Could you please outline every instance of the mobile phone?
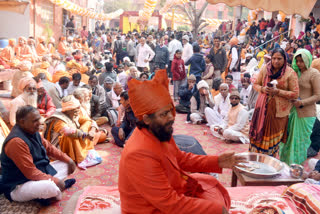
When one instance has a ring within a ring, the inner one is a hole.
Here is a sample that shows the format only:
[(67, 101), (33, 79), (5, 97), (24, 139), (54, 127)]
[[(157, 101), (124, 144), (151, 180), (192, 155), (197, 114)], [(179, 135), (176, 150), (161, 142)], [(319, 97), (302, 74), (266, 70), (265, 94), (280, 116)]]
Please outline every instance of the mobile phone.
[(273, 84), (269, 82), (270, 83), (267, 83), (268, 88), (269, 87), (273, 87)]

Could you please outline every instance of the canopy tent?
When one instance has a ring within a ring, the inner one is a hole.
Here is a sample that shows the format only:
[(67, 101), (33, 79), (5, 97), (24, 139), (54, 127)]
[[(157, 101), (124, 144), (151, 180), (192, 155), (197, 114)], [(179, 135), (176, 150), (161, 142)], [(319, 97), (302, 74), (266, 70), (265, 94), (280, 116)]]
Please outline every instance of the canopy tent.
[(228, 5), (229, 6), (237, 6), (241, 5), (253, 10), (254, 9), (260, 8), (266, 11), (272, 12), (273, 11), (282, 11), (286, 14), (298, 14), (306, 18), (310, 15), (309, 14), (312, 10), (317, 0), (207, 0), (208, 3), (213, 4), (224, 3)]
[(5, 11), (15, 12), (17, 13), (24, 14), (25, 11), (27, 7), (30, 2), (29, 0), (0, 0), (0, 10)]

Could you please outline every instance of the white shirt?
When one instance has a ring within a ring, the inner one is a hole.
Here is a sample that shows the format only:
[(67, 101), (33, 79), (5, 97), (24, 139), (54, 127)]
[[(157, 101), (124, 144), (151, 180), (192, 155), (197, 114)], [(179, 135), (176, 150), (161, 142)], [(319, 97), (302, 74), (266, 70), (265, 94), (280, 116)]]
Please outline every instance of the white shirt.
[(183, 48), (181, 42), (175, 39), (173, 40), (170, 42), (169, 41), (168, 47), (169, 55), (170, 53), (169, 59), (171, 62), (174, 58), (174, 56), (177, 50), (183, 50)]
[(128, 78), (127, 74), (123, 71), (122, 72), (117, 75), (119, 76), (117, 76), (119, 81), (117, 82), (120, 82), (123, 88), (126, 88)]
[[(137, 47), (137, 67), (148, 67), (149, 63), (149, 61), (151, 61), (155, 55), (154, 51), (146, 44), (145, 43), (142, 47), (140, 43)], [(143, 61), (145, 60), (148, 60), (148, 62)]]
[[(236, 123), (234, 125), (230, 126), (228, 124), (229, 119), (228, 116), (225, 118), (224, 124), (220, 127), (224, 129), (228, 128), (230, 130), (241, 132), (245, 127), (248, 123), (249, 116), (249, 112), (243, 108), (244, 109), (240, 110), (238, 114)], [(230, 112), (232, 109), (231, 107)], [(241, 105), (240, 102), (239, 105)]]
[(238, 60), (238, 53), (237, 48), (233, 47), (231, 50), (232, 56), (232, 60), (229, 68), (230, 70), (231, 72), (232, 70), (236, 64)]
[(183, 48), (182, 57), (181, 57), (184, 61), (185, 62), (186, 62), (190, 59), (193, 54), (193, 48), (191, 44), (190, 43), (186, 43)]
[(73, 93), (77, 88), (82, 86), (86, 84), (82, 82), (80, 82), (78, 86), (74, 86), (73, 84), (73, 80), (72, 83), (71, 81), (67, 89), (68, 95), (72, 95)]
[(220, 92), (219, 94), (214, 97), (214, 103), (215, 105), (213, 109), (214, 109), (214, 110), (219, 112), (218, 109), (220, 109), (220, 115), (223, 117), (221, 118), (226, 118), (228, 114), (229, 110), (231, 106), (229, 96), (230, 98), (230, 94), (229, 93), (227, 97), (226, 98), (225, 100), (221, 94)]
[(247, 89), (243, 88), (241, 90), (240, 94), (240, 98), (242, 101), (243, 105), (247, 105), (249, 95), (252, 89), (252, 85), (249, 85)]

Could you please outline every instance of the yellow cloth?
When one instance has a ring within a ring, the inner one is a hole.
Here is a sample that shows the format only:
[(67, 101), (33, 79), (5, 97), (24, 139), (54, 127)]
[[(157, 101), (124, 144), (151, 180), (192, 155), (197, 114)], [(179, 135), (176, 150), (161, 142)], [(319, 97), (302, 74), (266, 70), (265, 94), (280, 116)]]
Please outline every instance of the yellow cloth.
[(48, 69), (36, 68), (32, 71), (33, 76), (37, 77), (36, 76), (40, 73), (44, 73), (45, 74), (48, 81), (52, 82), (52, 75), (46, 70)]
[(70, 79), (72, 78), (69, 72), (63, 71), (58, 71), (54, 73), (52, 77), (52, 82), (54, 83), (58, 82), (61, 77), (65, 76), (69, 78)]

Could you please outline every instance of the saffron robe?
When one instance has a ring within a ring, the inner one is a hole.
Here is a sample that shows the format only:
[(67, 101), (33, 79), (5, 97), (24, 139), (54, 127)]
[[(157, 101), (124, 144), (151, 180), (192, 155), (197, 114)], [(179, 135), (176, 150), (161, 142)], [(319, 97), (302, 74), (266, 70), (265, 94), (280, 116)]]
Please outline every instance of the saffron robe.
[(141, 213), (145, 214), (154, 213), (182, 213), (186, 214), (203, 213), (222, 213), (223, 206), (228, 210), (230, 207), (230, 198), (226, 189), (212, 176), (204, 174), (189, 174), (186, 172), (217, 172), (221, 174), (222, 170), (218, 165), (218, 156), (211, 156), (195, 155), (191, 153), (186, 153), (178, 149), (173, 138), (168, 142), (161, 142), (146, 129), (141, 129), (136, 128), (128, 140), (122, 152), (119, 169), (119, 187), (122, 213)]

